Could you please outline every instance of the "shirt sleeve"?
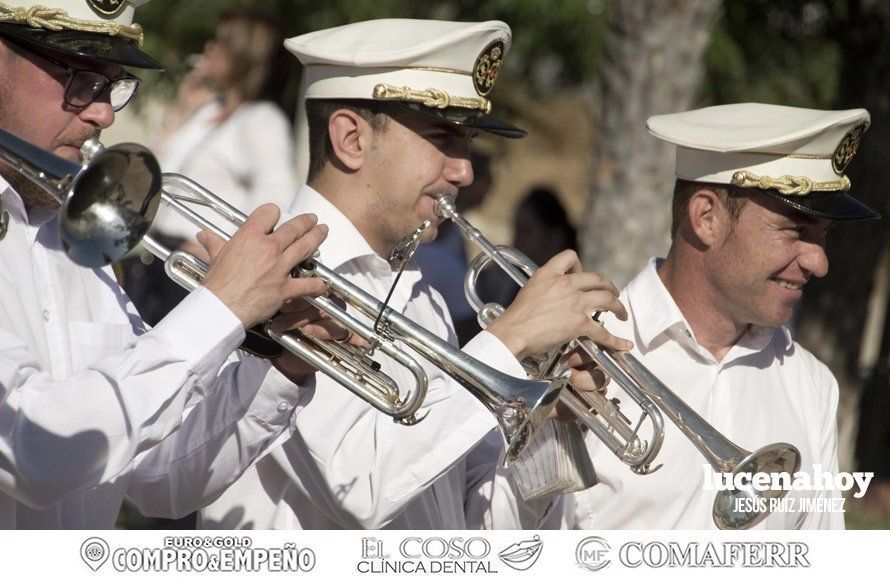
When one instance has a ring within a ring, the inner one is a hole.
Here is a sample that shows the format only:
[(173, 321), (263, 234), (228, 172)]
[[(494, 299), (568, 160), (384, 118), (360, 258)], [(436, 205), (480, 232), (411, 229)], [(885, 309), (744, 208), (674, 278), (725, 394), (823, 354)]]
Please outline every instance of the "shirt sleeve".
[[(301, 405), (295, 417), (296, 432), (288, 442), (288, 461), (279, 460), (279, 465), (301, 491), (339, 527), (347, 529), (379, 528), (389, 524), (421, 492), (458, 463), (495, 425), (494, 419), (471, 395), (449, 380), (439, 377), (432, 379), (420, 413), (427, 416), (415, 425), (408, 426), (393, 422), (392, 418), (378, 411), (326, 376), (318, 374), (315, 387), (307, 387), (306, 406)], [(407, 389), (407, 375), (399, 375), (401, 385)]]
[[(138, 456), (128, 490), (128, 496), (145, 516), (179, 518), (210, 504), (243, 473), (287, 427), (299, 396), (299, 388), (265, 360), (239, 353), (233, 361), (223, 368), (210, 395), (188, 409), (180, 429), (161, 443)], [(311, 375), (305, 378), (303, 385), (314, 382)]]
[(0, 490), (31, 507), (46, 508), (66, 495), (106, 482), (124, 470), (135, 456), (160, 442), (178, 428), (189, 396), (206, 396), (228, 354), (242, 342), (245, 332), (239, 320), (209, 291), (199, 287), (154, 328), (140, 335), (122, 352), (103, 358), (61, 380), (42, 369), (40, 362), (14, 334), (0, 329)]
[[(279, 465), (301, 491), (339, 527), (355, 529), (383, 527), (393, 520), (414, 498), (457, 464), (497, 425), (494, 417), (468, 392), (439, 372), (434, 372), (420, 414), (426, 417), (412, 427), (398, 424), (325, 376), (317, 374), (317, 385), (308, 388), (295, 417), (296, 432), (288, 443), (287, 460), (279, 460)], [(498, 369), (521, 370), (521, 366), (497, 338), (486, 333), (466, 346), (463, 351)], [(393, 375), (404, 391), (411, 388), (407, 370)], [(494, 461), (486, 464), (493, 473)]]

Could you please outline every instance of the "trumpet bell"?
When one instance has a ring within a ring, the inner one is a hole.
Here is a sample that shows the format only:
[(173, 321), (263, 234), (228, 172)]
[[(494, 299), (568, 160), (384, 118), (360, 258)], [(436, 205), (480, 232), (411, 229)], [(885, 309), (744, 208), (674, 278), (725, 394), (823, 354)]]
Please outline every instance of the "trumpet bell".
[(506, 463), (514, 461), (526, 448), (537, 431), (546, 421), (553, 410), (568, 380), (568, 371), (565, 374), (551, 381), (517, 380), (517, 384), (511, 388), (510, 392), (504, 391), (502, 400), (511, 395), (511, 402), (504, 405), (500, 410), (490, 409), (495, 414), (507, 447), (505, 458)]
[(109, 147), (93, 156), (74, 178), (65, 195), (59, 223), (60, 236), (66, 253), (77, 264), (88, 267), (101, 267), (120, 259), (136, 246), (148, 231), (157, 211), (160, 199), (161, 171), (157, 161), (150, 151), (140, 145), (129, 143)]
[(0, 129), (0, 162), (17, 171), (60, 202), (59, 233), (66, 253), (77, 264), (89, 267), (104, 266), (122, 257), (137, 245), (147, 231), (158, 207), (161, 185), (161, 171), (157, 160), (147, 148), (133, 143), (115, 145), (106, 149), (95, 139), (90, 139), (81, 147), (82, 165), (57, 156), (6, 131)]
[[(770, 514), (770, 507), (760, 508), (755, 507), (742, 509), (737, 506), (742, 503), (754, 504), (765, 500), (768, 507), (770, 499), (779, 499), (787, 494), (788, 489), (768, 489), (760, 492), (749, 483), (739, 487), (719, 491), (713, 506), (713, 519), (718, 528), (725, 530), (741, 530), (748, 529), (758, 524)], [(777, 473), (786, 473), (790, 476), (799, 471), (801, 464), (801, 455), (795, 447), (786, 443), (775, 443), (763, 447), (744, 458), (733, 470), (731, 475), (733, 479), (738, 473), (748, 473), (752, 475), (759, 472), (770, 474)]]

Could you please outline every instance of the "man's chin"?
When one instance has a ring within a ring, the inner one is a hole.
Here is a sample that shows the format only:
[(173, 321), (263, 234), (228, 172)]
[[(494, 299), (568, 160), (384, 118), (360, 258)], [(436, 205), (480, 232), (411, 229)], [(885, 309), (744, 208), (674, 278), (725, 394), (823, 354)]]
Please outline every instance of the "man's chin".
[(788, 325), (791, 321), (794, 313), (793, 309), (782, 310), (774, 312), (773, 314), (763, 316), (758, 322), (754, 323), (756, 325), (773, 328), (777, 328)]
[(79, 164), (81, 163), (81, 152), (80, 148), (68, 145), (64, 145), (56, 148), (52, 151), (54, 155)]

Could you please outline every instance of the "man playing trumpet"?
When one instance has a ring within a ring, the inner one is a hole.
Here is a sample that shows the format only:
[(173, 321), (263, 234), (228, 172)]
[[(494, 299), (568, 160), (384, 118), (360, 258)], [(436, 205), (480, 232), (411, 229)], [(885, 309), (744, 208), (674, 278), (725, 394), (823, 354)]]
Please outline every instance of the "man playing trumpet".
[[(320, 261), (377, 298), (385, 299), (397, 275), (389, 258), (392, 247), (426, 220), (433, 222), (424, 235), (432, 238), (439, 220), (434, 211), (437, 197), (456, 194), (474, 179), (469, 158), (469, 143), (480, 130), (516, 139), (525, 133), (491, 116), (488, 97), (510, 43), (510, 28), (502, 22), (466, 23), (406, 20), (377, 20), (324, 30), (288, 40), (285, 45), (304, 63), (310, 161), (308, 183), (298, 191), (290, 212), (312, 212), (331, 227), (331, 239), (322, 245)], [(521, 501), (506, 470), (497, 467), (504, 448), (491, 414), (440, 369), (422, 361), (430, 380), (423, 421), (409, 428), (395, 424), (319, 374), (309, 400), (295, 415), (292, 435), (250, 469), (218, 501), (202, 511), (203, 526), (211, 528), (399, 528), (436, 529), (536, 527), (555, 522), (552, 500)], [(577, 255), (565, 251), (542, 267), (503, 316), (465, 346), (464, 351), (499, 370), (525, 378), (518, 359), (548, 351), (583, 334), (614, 349), (626, 349), (629, 344), (608, 334), (589, 314), (604, 309), (625, 317), (613, 284), (596, 274), (581, 272)], [(457, 343), (445, 303), (410, 263), (396, 285), (389, 306), (453, 343)], [(405, 383), (408, 372), (385, 358), (381, 369)]]
[[(5, 164), (0, 167), (0, 482), (0, 528), (112, 528), (127, 490), (146, 513), (182, 515), (197, 508), (236, 476), (286, 424), (300, 394), (296, 385), (310, 382), (312, 369), (287, 354), (274, 363), (247, 356), (229, 357), (244, 339), (246, 328), (271, 318), (286, 301), (326, 291), (321, 281), (291, 278), (290, 270), (314, 252), (328, 232), (312, 215), (297, 216), (274, 229), (280, 215), (274, 206), (262, 206), (215, 258), (204, 284), (153, 329), (146, 328), (114, 278), (111, 268), (84, 269), (67, 260), (57, 233), (59, 202)], [(139, 49), (143, 32), (132, 23), (135, 1), (114, 3), (91, 0), (8, 0), (0, 4), (0, 128), (70, 161), (79, 162), (80, 145), (113, 123), (115, 113), (128, 103), (140, 82), (122, 67), (160, 69), (159, 65)], [(157, 452), (152, 468), (132, 489), (134, 460)], [(277, 321), (280, 330), (318, 320), (314, 313), (291, 314)], [(329, 326), (316, 324), (310, 332), (329, 338)], [(199, 477), (179, 475), (183, 471), (200, 472)]]

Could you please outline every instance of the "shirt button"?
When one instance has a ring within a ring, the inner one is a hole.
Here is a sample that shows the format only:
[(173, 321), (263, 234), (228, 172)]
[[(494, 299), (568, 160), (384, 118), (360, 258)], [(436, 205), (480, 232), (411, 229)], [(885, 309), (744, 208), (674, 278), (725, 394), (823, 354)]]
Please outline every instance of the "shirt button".
[(287, 402), (283, 401), (278, 404), (278, 411), (281, 412), (286, 412), (289, 408), (289, 406)]
[(48, 322), (51, 318), (51, 314), (49, 310), (48, 309), (44, 309), (46, 310), (43, 310), (43, 316), (44, 320)]
[(689, 338), (693, 337), (692, 336), (691, 332), (687, 329), (685, 331), (685, 335)]

